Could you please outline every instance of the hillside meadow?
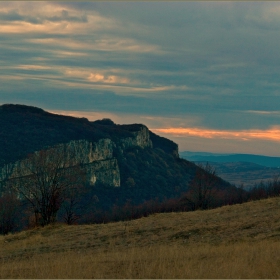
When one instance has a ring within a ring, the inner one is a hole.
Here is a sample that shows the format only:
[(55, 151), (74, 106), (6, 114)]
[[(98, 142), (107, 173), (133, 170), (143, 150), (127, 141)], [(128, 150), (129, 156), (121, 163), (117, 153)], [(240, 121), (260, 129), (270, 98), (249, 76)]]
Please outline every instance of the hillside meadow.
[(0, 278), (7, 278), (236, 278), (280, 278), (280, 198), (277, 197), (230, 206), (224, 206), (213, 210), (189, 212), (154, 214), (148, 217), (130, 221), (102, 224), (68, 226), (59, 224), (24, 231), (19, 233), (0, 236), (1, 249), (0, 260)]

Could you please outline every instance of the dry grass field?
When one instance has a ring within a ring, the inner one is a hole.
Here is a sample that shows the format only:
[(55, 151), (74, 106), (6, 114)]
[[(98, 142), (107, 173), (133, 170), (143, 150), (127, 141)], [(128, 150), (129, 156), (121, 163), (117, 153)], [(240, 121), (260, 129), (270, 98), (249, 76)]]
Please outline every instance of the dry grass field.
[(42, 228), (38, 228), (0, 237), (1, 248), (0, 257), (0, 278), (7, 278), (236, 278), (280, 278), (280, 197), (265, 200), (250, 202), (240, 205), (227, 206), (207, 211), (156, 214), (133, 221), (94, 225), (68, 226), (59, 224)]

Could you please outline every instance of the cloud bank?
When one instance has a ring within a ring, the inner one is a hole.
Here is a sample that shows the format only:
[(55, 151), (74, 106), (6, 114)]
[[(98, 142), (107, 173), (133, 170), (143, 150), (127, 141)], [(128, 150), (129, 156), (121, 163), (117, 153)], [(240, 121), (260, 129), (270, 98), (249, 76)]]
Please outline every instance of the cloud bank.
[[(125, 123), (143, 121), (152, 129), (175, 140), (179, 137), (181, 149), (195, 149), (189, 137), (197, 137), (207, 145), (208, 150), (214, 149), (213, 139), (224, 141), (224, 149), (230, 152), (244, 149), (246, 143), (253, 141), (257, 152), (265, 154), (268, 143), (272, 144), (269, 153), (280, 155), (279, 136), (278, 128), (280, 119), (279, 107), (280, 97), (279, 67), (280, 63), (279, 51), (280, 47), (280, 3), (276, 2), (98, 2), (37, 2), (0, 2), (0, 104), (9, 103), (20, 103), (43, 107), (47, 110), (89, 115), (93, 113), (99, 116), (108, 114)], [(203, 149), (199, 145), (196, 150)]]

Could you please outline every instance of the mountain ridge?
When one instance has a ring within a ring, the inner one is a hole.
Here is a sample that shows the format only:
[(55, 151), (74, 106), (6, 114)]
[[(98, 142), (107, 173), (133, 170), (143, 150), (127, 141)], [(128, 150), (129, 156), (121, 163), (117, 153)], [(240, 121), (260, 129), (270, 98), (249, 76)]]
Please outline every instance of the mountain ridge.
[(179, 153), (181, 157), (182, 157), (188, 160), (196, 162), (203, 161), (203, 162), (207, 161), (212, 162), (248, 162), (258, 164), (263, 166), (272, 167), (280, 167), (280, 157), (267, 156), (263, 155), (249, 154), (244, 154), (240, 153), (234, 154), (227, 153), (223, 154), (221, 153), (199, 152), (198, 152), (183, 151)]
[[(77, 118), (70, 116), (59, 115), (47, 112), (40, 108), (24, 105), (5, 104), (0, 107), (0, 124), (1, 128), (0, 135), (0, 166), (22, 160), (29, 154), (59, 144), (68, 143), (72, 141), (86, 140), (95, 144), (102, 139), (110, 139), (113, 144), (112, 157), (118, 158), (119, 163), (125, 169), (122, 178), (123, 185), (128, 178), (133, 178), (132, 170), (127, 162), (127, 158), (123, 160), (123, 152), (128, 153), (128, 158), (139, 149), (146, 152), (146, 156), (150, 156), (151, 153), (155, 153), (154, 156), (161, 154), (170, 157), (179, 168), (181, 172), (186, 173), (182, 167), (182, 161), (179, 160), (178, 149), (178, 145), (170, 140), (159, 136), (153, 133), (143, 124), (133, 124), (119, 125), (108, 119), (94, 121), (90, 121), (85, 118)], [(194, 170), (195, 164), (185, 162), (185, 164), (190, 165)], [(167, 167), (158, 167), (163, 170)], [(142, 165), (147, 165), (146, 160)]]
[[(86, 192), (80, 200), (80, 206), (87, 205), (87, 211), (80, 213), (83, 218), (80, 222), (103, 222), (112, 219), (116, 216), (115, 209), (122, 209), (126, 207), (149, 204), (153, 205), (177, 198), (178, 204), (181, 197), (188, 192), (191, 182), (196, 175), (198, 171), (206, 172), (192, 162), (179, 157), (178, 145), (169, 139), (159, 136), (150, 131), (144, 124), (119, 125), (108, 119), (89, 121), (85, 118), (78, 118), (53, 114), (39, 108), (22, 105), (9, 105), (0, 106), (0, 124), (1, 128), (0, 135), (0, 168), (18, 162), (18, 167), (29, 154), (58, 145), (73, 143), (82, 151), (81, 155), (94, 159), (93, 162), (88, 162), (89, 166), (86, 172), (89, 179), (86, 184)], [(226, 195), (236, 198), (240, 191), (220, 177), (216, 176), (216, 188), (220, 190), (220, 197)], [(108, 212), (109, 218), (105, 216)]]

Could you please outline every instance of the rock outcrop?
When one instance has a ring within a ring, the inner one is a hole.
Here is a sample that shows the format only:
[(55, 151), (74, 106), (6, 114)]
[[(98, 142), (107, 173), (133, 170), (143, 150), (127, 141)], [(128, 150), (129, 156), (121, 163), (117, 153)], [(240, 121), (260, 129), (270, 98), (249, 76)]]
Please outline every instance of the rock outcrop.
[(146, 126), (142, 126), (138, 131), (131, 132), (133, 136), (134, 137), (129, 137), (121, 139), (120, 142), (120, 147), (124, 150), (131, 147), (151, 148), (153, 147), (152, 142), (150, 139), (150, 134), (148, 129)]
[[(132, 132), (133, 137), (122, 138), (117, 144), (110, 139), (101, 139), (96, 142), (91, 142), (87, 140), (73, 140), (66, 144), (60, 144), (48, 149), (54, 149), (56, 154), (62, 153), (66, 151), (65, 157), (67, 160), (66, 168), (70, 168), (77, 165), (82, 164), (86, 171), (87, 183), (90, 185), (95, 185), (96, 183), (100, 183), (115, 187), (119, 187), (121, 183), (120, 180), (120, 171), (117, 159), (114, 156), (114, 149), (118, 148), (122, 152), (128, 148), (135, 147), (139, 147), (143, 148), (152, 147), (152, 143), (149, 136), (149, 131), (147, 127), (142, 126), (139, 131)], [(18, 174), (24, 174), (26, 176), (30, 175), (30, 169), (27, 167), (26, 158), (6, 165), (0, 170), (0, 175), (3, 180), (6, 177), (14, 177)]]
[[(46, 156), (52, 149), (52, 153), (59, 154), (65, 152), (64, 157), (60, 164), (67, 168), (70, 168), (82, 164), (86, 171), (87, 184), (93, 185), (97, 182), (115, 187), (120, 187), (120, 173), (117, 161), (113, 156), (113, 148), (115, 144), (109, 139), (102, 139), (95, 143), (84, 140), (70, 141), (69, 143), (57, 145), (46, 150)], [(29, 168), (30, 162), (26, 159), (5, 165), (0, 171), (1, 179), (17, 177), (19, 173), (24, 176), (29, 176), (31, 173), (31, 168)], [(37, 164), (34, 162), (30, 164)]]

